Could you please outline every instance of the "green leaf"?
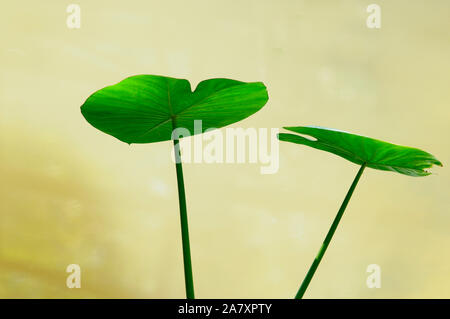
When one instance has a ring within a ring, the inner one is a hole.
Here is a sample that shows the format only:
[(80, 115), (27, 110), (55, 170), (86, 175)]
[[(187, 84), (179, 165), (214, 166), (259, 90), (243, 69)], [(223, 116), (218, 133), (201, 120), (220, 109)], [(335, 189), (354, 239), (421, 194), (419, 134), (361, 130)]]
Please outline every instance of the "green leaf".
[(92, 94), (81, 107), (82, 114), (89, 123), (98, 129), (126, 143), (149, 143), (170, 140), (173, 129), (178, 128), (187, 128), (192, 135), (200, 132), (194, 132), (194, 120), (202, 120), (202, 132), (208, 129), (219, 128), (241, 120), (256, 112), (264, 106), (269, 98), (264, 83), (259, 82), (247, 83), (229, 79), (211, 79), (200, 82), (192, 93), (189, 80), (152, 75), (137, 75), (125, 79), (117, 84), (106, 87)]
[(361, 166), (364, 162), (369, 167), (376, 169), (396, 172), (410, 176), (424, 176), (432, 174), (424, 169), (431, 168), (433, 164), (441, 166), (443, 164), (431, 154), (416, 148), (401, 146), (379, 140), (342, 131), (319, 127), (307, 126), (301, 126), (297, 127), (284, 127), (290, 131), (311, 137), (313, 138), (308, 138), (300, 135), (288, 133), (281, 133), (277, 136), (281, 141), (285, 141), (305, 145), (335, 154)]

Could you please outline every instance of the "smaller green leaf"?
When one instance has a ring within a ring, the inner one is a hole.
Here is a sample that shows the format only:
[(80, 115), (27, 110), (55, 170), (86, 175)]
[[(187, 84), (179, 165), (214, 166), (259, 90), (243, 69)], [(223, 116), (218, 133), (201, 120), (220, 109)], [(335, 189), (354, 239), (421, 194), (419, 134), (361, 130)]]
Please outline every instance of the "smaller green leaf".
[(283, 127), (286, 129), (293, 132), (312, 137), (311, 139), (300, 135), (288, 133), (278, 133), (279, 140), (305, 145), (335, 154), (361, 166), (364, 162), (369, 167), (376, 169), (396, 172), (410, 176), (426, 176), (432, 174), (425, 169), (431, 168), (433, 164), (441, 166), (443, 164), (431, 154), (416, 148), (397, 145), (371, 138), (342, 131), (326, 128), (311, 126), (301, 126), (297, 127)]

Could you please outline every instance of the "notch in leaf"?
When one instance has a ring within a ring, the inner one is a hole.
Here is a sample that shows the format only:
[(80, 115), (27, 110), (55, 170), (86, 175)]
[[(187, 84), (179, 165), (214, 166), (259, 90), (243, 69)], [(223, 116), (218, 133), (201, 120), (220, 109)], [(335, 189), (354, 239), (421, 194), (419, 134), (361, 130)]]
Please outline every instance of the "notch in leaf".
[(299, 289), (295, 298), (302, 298), (316, 270), (319, 265), (343, 215), (348, 203), (365, 168), (368, 167), (380, 170), (391, 171), (414, 177), (425, 176), (432, 174), (426, 170), (434, 165), (442, 166), (442, 163), (431, 154), (416, 148), (401, 146), (371, 138), (349, 133), (342, 131), (319, 127), (307, 126), (301, 126), (297, 127), (284, 127), (288, 130), (299, 134), (285, 133), (278, 133), (279, 140), (293, 143), (306, 145), (317, 149), (329, 152), (344, 158), (361, 166), (330, 228), (320, 249)]
[(221, 78), (212, 79), (201, 81), (193, 92), (188, 80), (154, 75), (137, 75), (125, 79), (117, 84), (106, 87), (92, 94), (81, 107), (81, 113), (92, 126), (129, 144), (134, 143), (150, 143), (162, 141), (173, 140), (176, 164), (184, 266), (186, 297), (192, 300), (195, 296), (192, 270), (186, 202), (179, 141), (174, 130), (183, 128), (188, 130), (192, 136), (197, 133), (194, 129), (194, 120), (202, 120), (202, 132), (234, 123), (246, 118), (259, 110), (266, 104), (268, 97), (266, 88), (262, 82), (254, 82), (250, 83)]

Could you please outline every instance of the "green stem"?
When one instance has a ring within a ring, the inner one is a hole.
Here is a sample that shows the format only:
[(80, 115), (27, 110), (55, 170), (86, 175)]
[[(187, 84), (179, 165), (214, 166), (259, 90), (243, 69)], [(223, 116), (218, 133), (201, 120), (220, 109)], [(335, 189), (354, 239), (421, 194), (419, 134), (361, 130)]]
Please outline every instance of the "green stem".
[(303, 296), (316, 270), (319, 265), (332, 238), (336, 230), (351, 197), (364, 170), (366, 166), (366, 163), (363, 163), (358, 172), (337, 214), (331, 226), (321, 247), (307, 274), (300, 287), (294, 299), (301, 299)]
[(195, 299), (194, 293), (194, 289), (192, 269), (188, 224), (184, 183), (181, 159), (181, 155), (179, 141), (178, 139), (174, 139), (174, 149), (176, 164), (176, 170), (178, 187), (178, 191), (180, 214), (181, 225), (182, 243), (183, 255), (184, 267), (185, 283), (186, 295), (187, 299)]

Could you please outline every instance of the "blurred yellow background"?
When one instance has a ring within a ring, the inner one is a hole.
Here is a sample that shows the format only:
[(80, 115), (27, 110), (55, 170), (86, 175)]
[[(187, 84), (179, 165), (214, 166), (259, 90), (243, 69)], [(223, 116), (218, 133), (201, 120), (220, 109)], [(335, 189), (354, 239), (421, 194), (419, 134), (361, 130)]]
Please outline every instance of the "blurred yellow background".
[[(431, 176), (419, 179), (370, 169), (365, 172), (335, 236), (305, 296), (322, 298), (450, 298), (449, 165), (450, 1), (376, 1), (382, 8), (382, 29), (368, 29), (366, 7), (375, 1), (289, 1), (248, 0), (238, 1), (93, 1), (81, 0), (81, 29), (69, 29), (66, 24), (68, 1), (9, 1), (1, 4), (0, 23), (0, 180), (0, 298), (185, 298), (175, 168), (170, 159), (171, 142), (129, 146), (93, 128), (83, 118), (78, 108), (92, 92), (134, 74), (157, 74), (189, 79), (193, 85), (210, 77), (224, 77), (247, 81), (264, 81), (271, 97), (265, 108), (234, 127), (279, 127), (289, 125), (322, 125), (428, 150), (445, 164)], [(200, 298), (293, 298), (321, 243), (358, 168), (340, 157), (284, 142), (280, 146), (280, 169), (276, 175), (260, 175), (258, 164), (184, 164), (196, 294)], [(67, 289), (65, 271), (68, 264), (80, 264), (82, 289)], [(382, 288), (370, 290), (366, 285), (368, 264), (379, 264), (382, 272)]]

